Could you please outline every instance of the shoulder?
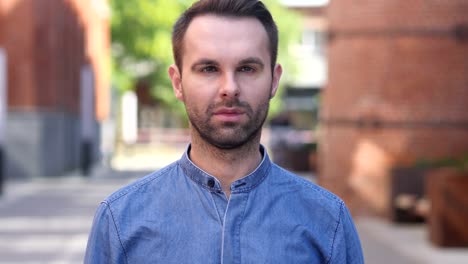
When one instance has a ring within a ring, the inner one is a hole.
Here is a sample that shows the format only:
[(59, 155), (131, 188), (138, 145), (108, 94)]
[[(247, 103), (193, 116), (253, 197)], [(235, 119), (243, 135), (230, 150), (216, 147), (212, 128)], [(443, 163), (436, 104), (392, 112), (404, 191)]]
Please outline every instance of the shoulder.
[(319, 233), (314, 234), (322, 239), (324, 251), (329, 263), (362, 263), (362, 253), (359, 238), (349, 211), (342, 199), (336, 195), (322, 187), (304, 178), (273, 164), (271, 170), (268, 189), (276, 194), (276, 199), (284, 200), (281, 203), (284, 212), (288, 212), (289, 216), (293, 216), (294, 221), (299, 221), (304, 225), (310, 227), (310, 230), (319, 230)]
[(290, 199), (295, 200), (297, 205), (307, 207), (303, 209), (309, 209), (313, 208), (316, 213), (318, 209), (323, 213), (325, 212), (337, 221), (344, 206), (343, 200), (336, 195), (324, 188), (311, 181), (308, 180), (275, 164), (272, 164), (270, 179), (269, 180), (272, 190), (282, 193)]
[(171, 178), (169, 176), (177, 174), (178, 166), (178, 162), (175, 162), (163, 168), (143, 177), (119, 189), (107, 197), (103, 202), (110, 206), (120, 201), (130, 197), (135, 198), (134, 196), (144, 196), (147, 194), (154, 195), (154, 192), (148, 192), (149, 188), (153, 191), (164, 184), (161, 182)]
[(320, 186), (313, 182), (306, 179), (275, 164), (272, 164), (272, 180), (278, 183), (282, 182), (288, 186), (295, 187), (304, 193), (300, 192), (301, 195), (306, 195), (302, 198), (322, 199), (330, 202), (331, 203), (341, 204), (343, 202), (341, 198), (324, 188)]

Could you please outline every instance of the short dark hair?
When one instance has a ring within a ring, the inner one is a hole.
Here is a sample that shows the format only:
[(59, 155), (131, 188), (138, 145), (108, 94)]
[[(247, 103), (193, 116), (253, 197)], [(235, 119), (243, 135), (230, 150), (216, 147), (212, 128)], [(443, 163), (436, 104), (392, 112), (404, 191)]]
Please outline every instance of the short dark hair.
[(278, 30), (271, 14), (262, 2), (258, 0), (200, 0), (195, 3), (181, 15), (174, 25), (172, 35), (173, 56), (176, 64), (180, 71), (182, 70), (183, 43), (185, 34), (190, 24), (195, 17), (208, 14), (232, 17), (250, 17), (258, 19), (262, 24), (266, 31), (269, 39), (269, 46), (271, 58), (271, 69), (273, 70), (276, 63), (278, 50)]

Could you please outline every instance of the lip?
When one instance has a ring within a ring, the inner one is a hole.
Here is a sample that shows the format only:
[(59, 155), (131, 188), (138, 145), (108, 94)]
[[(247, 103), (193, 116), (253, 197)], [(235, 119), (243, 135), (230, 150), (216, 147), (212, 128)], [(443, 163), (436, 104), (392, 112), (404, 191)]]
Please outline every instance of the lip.
[(245, 112), (238, 108), (222, 108), (217, 110), (212, 114), (216, 117), (216, 118), (224, 122), (239, 122), (244, 114)]
[(236, 108), (223, 108), (216, 110), (214, 113), (214, 115), (240, 115), (244, 113), (245, 112), (240, 109)]

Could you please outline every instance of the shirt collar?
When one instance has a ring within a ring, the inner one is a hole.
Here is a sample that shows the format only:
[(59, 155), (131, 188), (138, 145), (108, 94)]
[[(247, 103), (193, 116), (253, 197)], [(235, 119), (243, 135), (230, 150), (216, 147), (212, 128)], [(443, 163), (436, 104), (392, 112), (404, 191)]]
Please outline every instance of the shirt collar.
[[(204, 171), (196, 165), (191, 161), (188, 154), (192, 145), (189, 145), (186, 150), (182, 157), (178, 162), (181, 167), (184, 171), (187, 176), (191, 178), (194, 182), (211, 191), (216, 192), (221, 192), (222, 190), (220, 182), (216, 177)], [(260, 151), (263, 157), (262, 160), (255, 170), (246, 176), (236, 181), (231, 184), (231, 193), (248, 192), (252, 189), (259, 185), (268, 174), (271, 166), (271, 162), (267, 153), (264, 146), (260, 145)]]

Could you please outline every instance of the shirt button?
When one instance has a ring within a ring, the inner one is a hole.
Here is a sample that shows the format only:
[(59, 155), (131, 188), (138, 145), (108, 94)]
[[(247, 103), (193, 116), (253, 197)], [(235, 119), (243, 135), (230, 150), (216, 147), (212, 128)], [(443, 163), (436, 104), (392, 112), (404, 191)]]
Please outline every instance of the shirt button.
[(208, 187), (213, 188), (215, 185), (215, 181), (213, 179), (209, 179), (207, 183), (208, 185)]

